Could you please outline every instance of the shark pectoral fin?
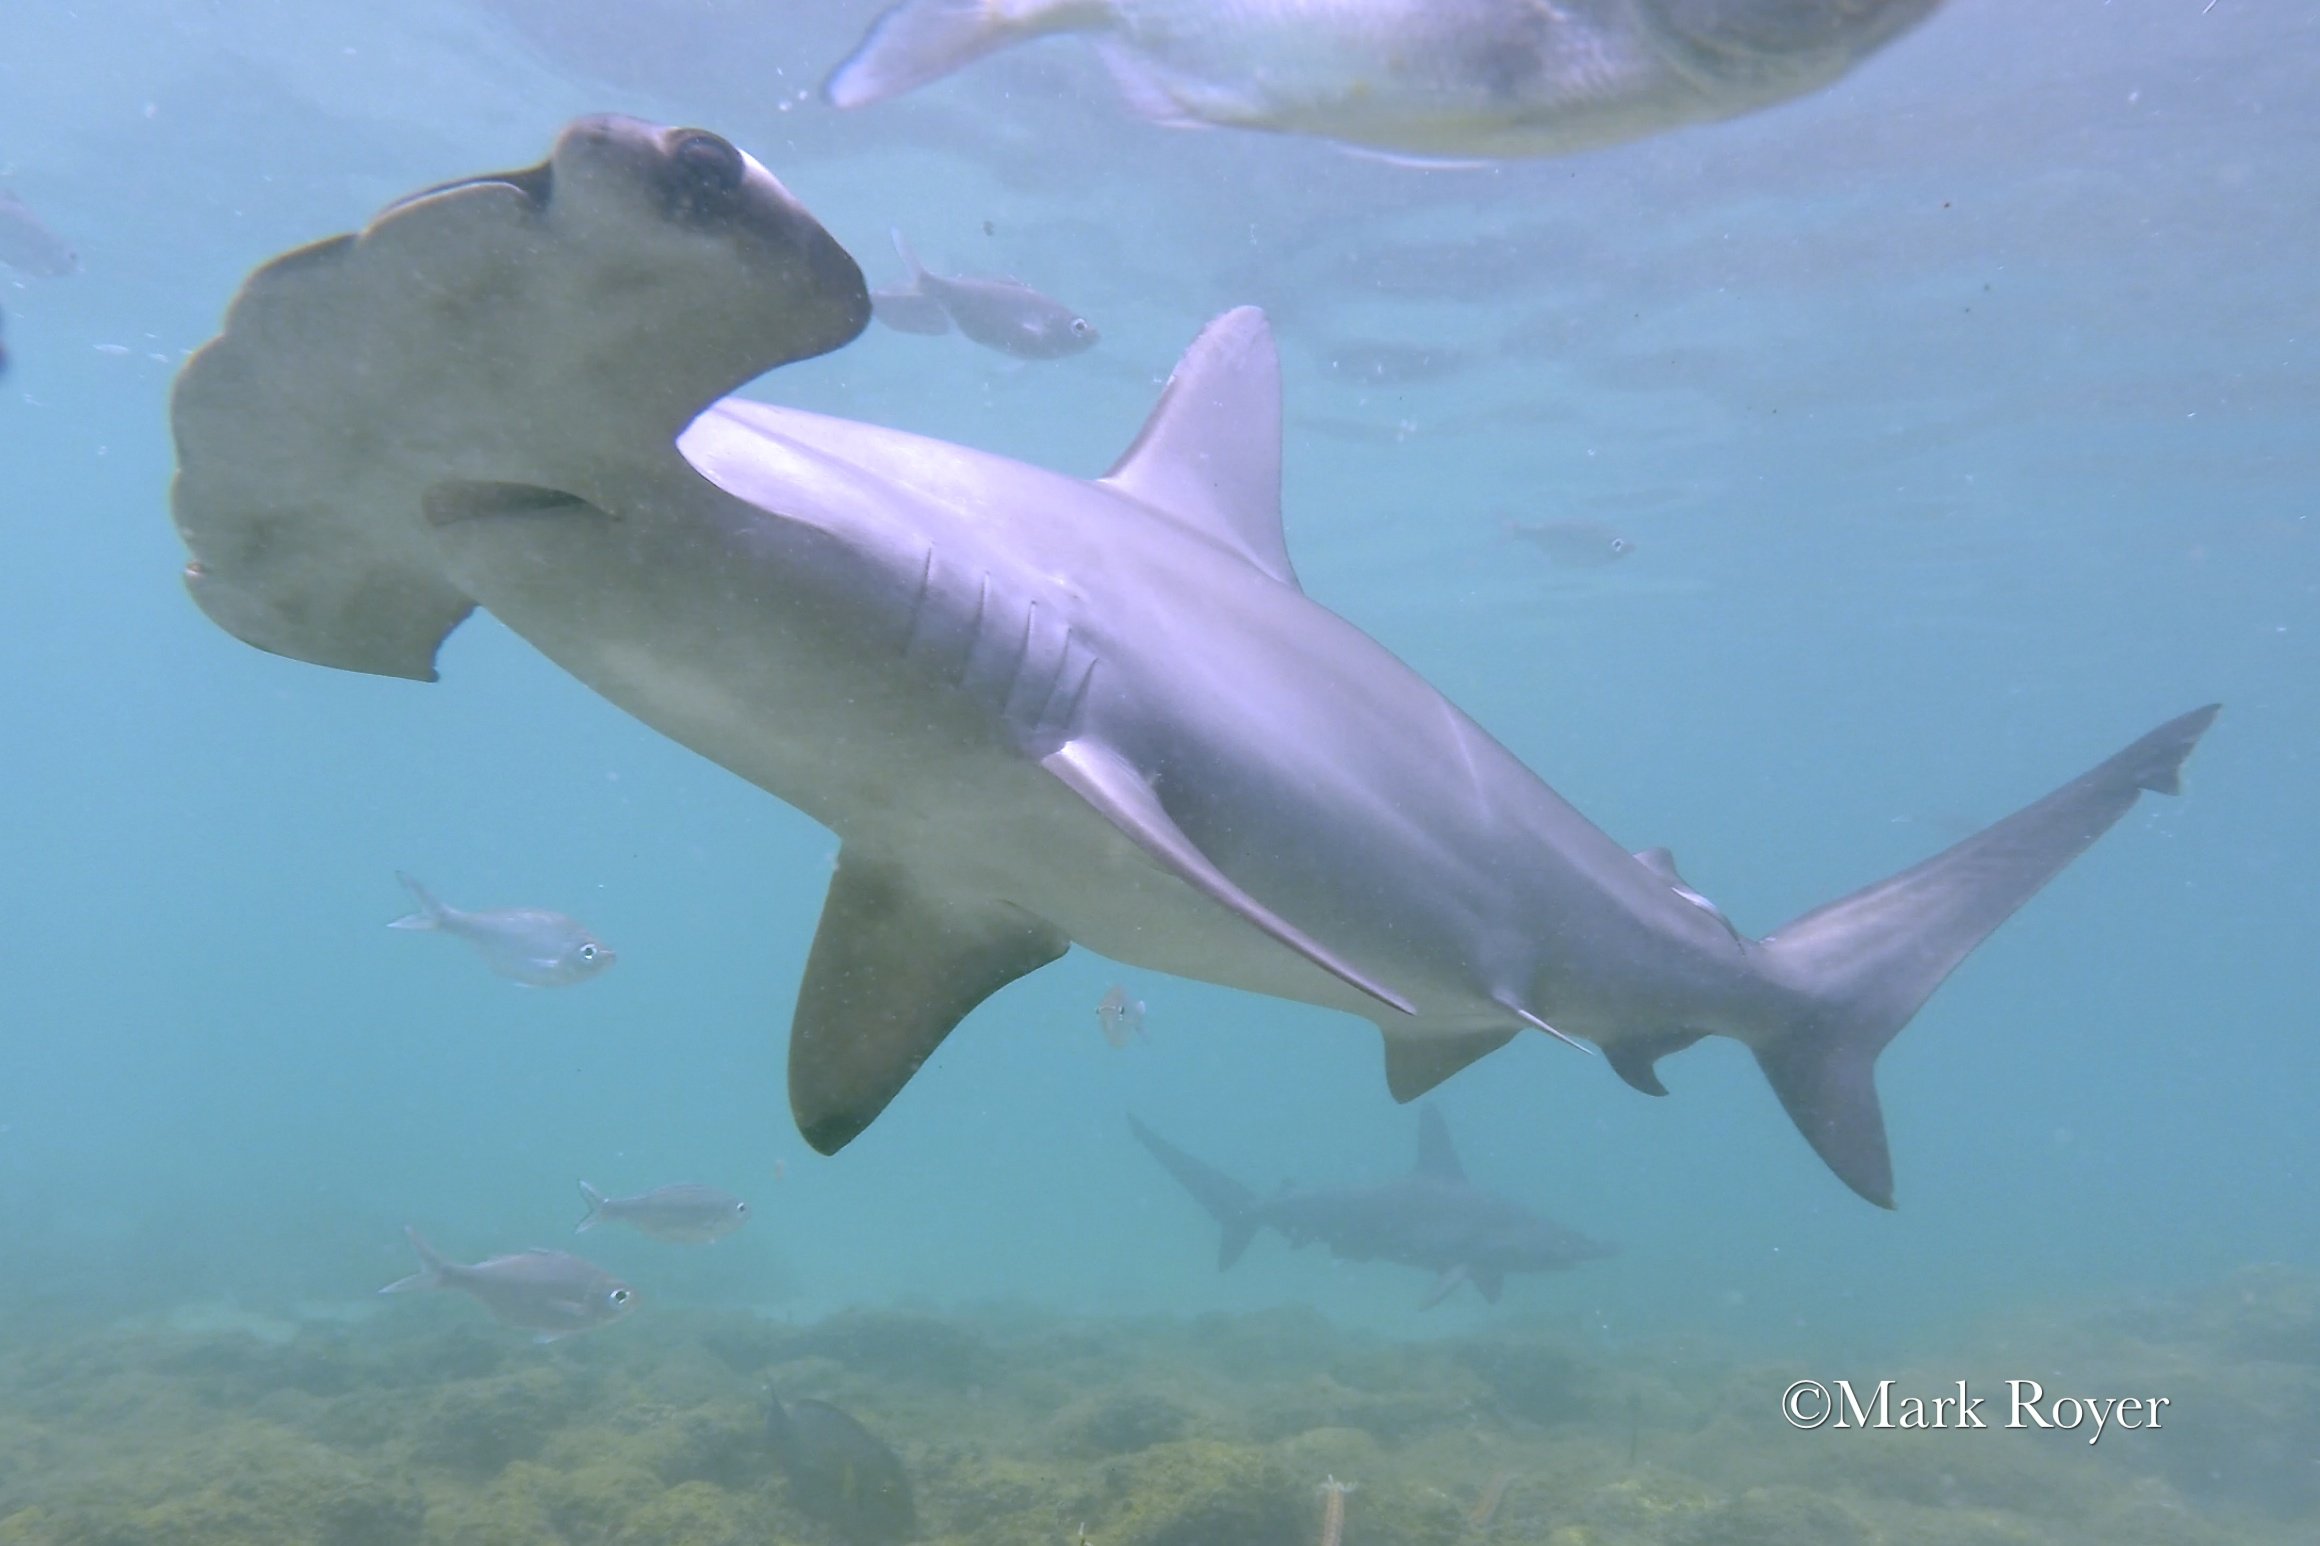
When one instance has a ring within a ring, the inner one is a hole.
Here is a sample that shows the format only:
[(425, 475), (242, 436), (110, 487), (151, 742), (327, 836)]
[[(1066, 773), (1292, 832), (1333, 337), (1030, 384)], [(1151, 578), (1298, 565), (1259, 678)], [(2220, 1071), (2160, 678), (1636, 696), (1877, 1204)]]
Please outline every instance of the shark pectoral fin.
[(1072, 741), (1043, 759), (1042, 765), (1169, 872), (1333, 976), (1404, 1015), (1415, 1015), (1415, 1005), (1372, 980), (1247, 894), (1210, 861), (1170, 817), (1147, 779), (1117, 755), (1089, 740)]
[(1288, 586), (1298, 585), (1287, 551), (1281, 512), (1282, 388), (1277, 349), (1263, 311), (1243, 306), (1212, 321), (1187, 350), (1134, 444), (1101, 481), (1180, 520), (1245, 557), (1257, 569)]
[(1443, 1269), (1420, 1302), (1418, 1307), (1421, 1311), (1431, 1309), (1452, 1294), (1461, 1283), (1469, 1280), (1469, 1269), (1461, 1264)]
[(1486, 1303), (1497, 1303), (1501, 1297), (1504, 1285), (1504, 1274), (1497, 1269), (1469, 1266), (1466, 1273)]
[(962, 1018), (996, 990), (1065, 954), (1070, 940), (1053, 926), (1003, 901), (938, 895), (922, 888), (902, 866), (841, 853), (804, 975), (790, 1037), (789, 1080), (792, 1111), (802, 1136), (821, 1154), (836, 1153), (870, 1124)]
[(1664, 1096), (1670, 1093), (1657, 1075), (1655, 1065), (1659, 1059), (1687, 1048), (1703, 1038), (1701, 1033), (1689, 1031), (1658, 1031), (1616, 1037), (1603, 1044), (1604, 1055), (1614, 1071), (1630, 1086), (1647, 1095)]
[(1386, 1074), (1390, 1093), (1397, 1102), (1413, 1101), (1475, 1061), (1507, 1044), (1520, 1033), (1515, 1030), (1490, 1030), (1451, 1034), (1408, 1035), (1384, 1030)]

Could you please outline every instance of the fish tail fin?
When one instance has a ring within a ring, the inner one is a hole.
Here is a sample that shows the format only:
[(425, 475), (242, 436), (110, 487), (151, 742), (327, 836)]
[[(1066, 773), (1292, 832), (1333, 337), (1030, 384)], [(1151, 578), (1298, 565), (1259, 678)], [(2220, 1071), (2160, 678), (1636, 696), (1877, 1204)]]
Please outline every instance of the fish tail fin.
[(896, 253), (909, 274), (911, 290), (915, 292), (921, 289), (927, 272), (923, 264), (917, 257), (898, 227), (890, 228), (890, 239)]
[(574, 1233), (584, 1233), (605, 1222), (607, 1218), (605, 1210), (608, 1199), (604, 1194), (584, 1180), (577, 1183), (589, 1211), (575, 1229)]
[(1760, 972), (1787, 998), (1787, 1012), (1750, 1042), (1758, 1062), (1794, 1123), (1836, 1175), (1863, 1198), (1882, 1207), (1893, 1207), (1890, 1155), (1873, 1075), (1875, 1059), (1953, 969), (1999, 925), (2126, 813), (2142, 792), (2179, 793), (2181, 765), (2220, 710), (2213, 704), (2171, 720), (2063, 787), (1927, 861), (1796, 919), (1762, 941), (1756, 953)]
[(423, 884), (406, 872), (396, 871), (396, 877), (411, 895), (420, 910), (395, 920), (388, 925), (390, 929), (428, 931), (440, 929), (447, 915), (447, 909)]
[(857, 49), (830, 74), (823, 87), (825, 98), (838, 108), (855, 108), (880, 102), (922, 86), (998, 49), (1050, 34), (1103, 28), (1112, 21), (1110, 0), (905, 0), (882, 14)]
[(1244, 1185), (1163, 1139), (1131, 1115), (1128, 1120), (1136, 1137), (1221, 1227), (1218, 1265), (1220, 1272), (1233, 1266), (1252, 1242), (1259, 1224), (1255, 1211), (1255, 1195)]
[(421, 1263), (421, 1271), (391, 1283), (380, 1290), (382, 1294), (399, 1293), (444, 1286), (447, 1262), (413, 1227), (406, 1226), (406, 1235)]

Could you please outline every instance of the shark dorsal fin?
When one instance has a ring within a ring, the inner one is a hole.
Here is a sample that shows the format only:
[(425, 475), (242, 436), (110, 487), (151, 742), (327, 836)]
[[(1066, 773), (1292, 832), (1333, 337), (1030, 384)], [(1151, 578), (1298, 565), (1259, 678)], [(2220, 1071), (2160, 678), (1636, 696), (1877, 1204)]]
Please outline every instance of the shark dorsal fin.
[(1465, 1174), (1455, 1149), (1445, 1120), (1437, 1107), (1429, 1104), (1421, 1107), (1417, 1157), (1413, 1174), (1439, 1180), (1464, 1180)]
[(1678, 870), (1671, 850), (1665, 847), (1654, 847), (1634, 853), (1634, 858), (1670, 885), (1682, 888), (1685, 884)]
[(1211, 322), (1186, 352), (1135, 442), (1102, 481), (1119, 491), (1155, 507), (1242, 554), (1256, 568), (1286, 585), (1298, 585), (1286, 548), (1281, 515), (1282, 390), (1278, 353), (1263, 311), (1243, 306)]

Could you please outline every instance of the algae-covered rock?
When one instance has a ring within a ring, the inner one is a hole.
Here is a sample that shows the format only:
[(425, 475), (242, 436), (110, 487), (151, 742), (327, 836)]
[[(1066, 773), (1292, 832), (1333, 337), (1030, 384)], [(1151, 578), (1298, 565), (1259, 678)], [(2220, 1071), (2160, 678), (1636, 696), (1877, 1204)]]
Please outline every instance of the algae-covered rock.
[(1835, 1498), (1796, 1487), (1756, 1488), (1684, 1520), (1666, 1536), (1670, 1546), (1866, 1546), (1872, 1536), (1868, 1526), (1854, 1511)]
[(1305, 1497), (1278, 1462), (1261, 1450), (1203, 1439), (1163, 1444), (1110, 1463), (1104, 1471), (1105, 1506), (1091, 1532), (1109, 1546), (1275, 1546), (1305, 1539), (1314, 1528)]
[(550, 1435), (567, 1420), (580, 1401), (561, 1367), (538, 1363), (503, 1375), (458, 1381), (444, 1387), (411, 1417), (410, 1454), (422, 1464), (486, 1473), (495, 1472), (511, 1461), (537, 1454)]
[(425, 1509), (419, 1490), (409, 1481), (265, 1424), (233, 1423), (188, 1441), (168, 1456), (105, 1479), (15, 1519), (12, 1538), (61, 1546), (411, 1546), (419, 1540)]
[(857, 1310), (835, 1315), (796, 1337), (796, 1352), (823, 1355), (854, 1369), (881, 1374), (894, 1379), (957, 1388), (987, 1383), (1003, 1373), (1002, 1365), (980, 1334), (954, 1320), (901, 1311)]
[(1192, 1413), (1182, 1404), (1149, 1390), (1128, 1389), (1099, 1392), (1073, 1402), (1057, 1413), (1052, 1423), (1058, 1453), (1079, 1458), (1100, 1458), (1129, 1454), (1184, 1437), (1192, 1426)]
[(1544, 1343), (1493, 1340), (1464, 1343), (1457, 1351), (1458, 1360), (1487, 1386), (1495, 1402), (1507, 1415), (1544, 1426), (1583, 1420), (1599, 1412), (1605, 1401), (1604, 1379), (1598, 1365), (1561, 1347)]

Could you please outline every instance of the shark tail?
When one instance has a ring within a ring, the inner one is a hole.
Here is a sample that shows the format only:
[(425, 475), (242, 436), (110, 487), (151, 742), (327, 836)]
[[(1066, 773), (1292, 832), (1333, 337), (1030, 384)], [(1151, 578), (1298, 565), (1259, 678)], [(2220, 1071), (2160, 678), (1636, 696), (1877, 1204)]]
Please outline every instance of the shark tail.
[(1249, 1188), (1165, 1140), (1131, 1115), (1128, 1120), (1137, 1139), (1219, 1224), (1221, 1231), (1218, 1265), (1220, 1272), (1235, 1264), (1253, 1240), (1259, 1223), (1255, 1210), (1256, 1198)]
[(1112, 21), (1110, 0), (904, 0), (879, 18), (856, 51), (833, 71), (823, 86), (826, 99), (841, 109), (874, 104), (913, 90), (999, 49), (1050, 34), (1101, 29)]
[(1927, 861), (1796, 919), (1760, 942), (1759, 969), (1787, 1000), (1787, 1013), (1750, 1042), (1759, 1064), (1797, 1128), (1841, 1180), (1872, 1204), (1893, 1207), (1891, 1163), (1873, 1072), (1875, 1059), (1952, 970), (2009, 916), (2123, 816), (2142, 792), (2179, 793), (2181, 766), (2220, 709), (2213, 704), (2171, 720), (2064, 787)]

